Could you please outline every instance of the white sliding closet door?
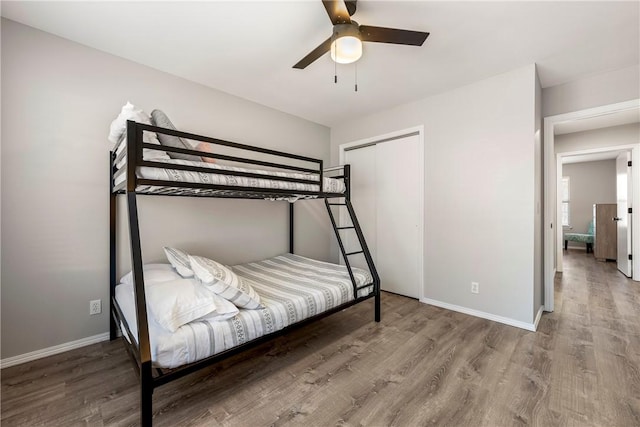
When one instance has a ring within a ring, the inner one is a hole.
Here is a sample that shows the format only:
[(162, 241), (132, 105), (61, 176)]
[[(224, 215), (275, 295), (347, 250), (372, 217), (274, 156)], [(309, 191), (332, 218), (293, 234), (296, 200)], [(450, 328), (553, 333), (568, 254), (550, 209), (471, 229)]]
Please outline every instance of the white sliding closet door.
[[(352, 165), (352, 201), (381, 278), (381, 289), (415, 298), (420, 298), (422, 285), (421, 262), (422, 228), (420, 223), (422, 215), (422, 195), (423, 161), (419, 135), (412, 135), (346, 151), (345, 162)], [(349, 247), (355, 249), (357, 245), (355, 237), (350, 236)]]
[(381, 273), (381, 289), (415, 298), (420, 298), (419, 245), (422, 239), (419, 233), (420, 202), (422, 198), (419, 193), (421, 159), (419, 155), (419, 137), (416, 135), (400, 139), (377, 144), (377, 165), (376, 169), (377, 183), (377, 238), (376, 242), (377, 256), (377, 266)]

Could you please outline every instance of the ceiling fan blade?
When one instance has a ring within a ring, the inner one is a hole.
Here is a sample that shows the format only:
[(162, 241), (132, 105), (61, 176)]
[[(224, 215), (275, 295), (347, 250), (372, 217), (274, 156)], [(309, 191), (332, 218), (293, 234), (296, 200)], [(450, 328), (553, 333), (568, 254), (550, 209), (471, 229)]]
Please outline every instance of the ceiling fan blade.
[(351, 23), (350, 15), (346, 6), (343, 0), (323, 0), (322, 2), (328, 14), (331, 21), (334, 25), (339, 24)]
[(373, 42), (388, 43), (406, 45), (421, 46), (429, 35), (429, 33), (409, 30), (396, 29), (380, 27), (362, 25), (359, 27), (362, 41)]
[(330, 37), (322, 43), (311, 52), (307, 55), (301, 60), (293, 66), (293, 68), (302, 69), (306, 68), (309, 65), (315, 61), (323, 55), (330, 50), (331, 47), (332, 37)]

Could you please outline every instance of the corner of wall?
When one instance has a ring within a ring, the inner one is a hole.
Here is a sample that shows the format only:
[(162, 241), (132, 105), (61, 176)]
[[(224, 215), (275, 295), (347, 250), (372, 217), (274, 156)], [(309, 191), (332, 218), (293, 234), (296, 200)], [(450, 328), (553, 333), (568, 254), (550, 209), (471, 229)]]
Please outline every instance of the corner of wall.
[(544, 217), (544, 199), (543, 195), (544, 191), (544, 171), (543, 167), (544, 161), (544, 144), (542, 114), (542, 89), (538, 71), (538, 67), (534, 63), (534, 143), (535, 169), (534, 173), (535, 179), (535, 189), (534, 196), (535, 200), (534, 227), (534, 278), (533, 301), (533, 316), (535, 316), (539, 306), (544, 303)]

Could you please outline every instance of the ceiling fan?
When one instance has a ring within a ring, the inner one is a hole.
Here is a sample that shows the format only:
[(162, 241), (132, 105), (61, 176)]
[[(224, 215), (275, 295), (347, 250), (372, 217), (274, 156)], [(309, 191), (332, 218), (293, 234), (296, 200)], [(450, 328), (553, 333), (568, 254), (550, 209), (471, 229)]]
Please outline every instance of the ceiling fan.
[(331, 50), (331, 56), (334, 62), (348, 64), (356, 61), (362, 56), (362, 42), (375, 42), (417, 46), (421, 46), (430, 34), (425, 32), (360, 25), (355, 21), (351, 20), (351, 16), (356, 12), (357, 0), (322, 0), (323, 4), (333, 25), (333, 34), (296, 64), (292, 68), (304, 69), (327, 52)]

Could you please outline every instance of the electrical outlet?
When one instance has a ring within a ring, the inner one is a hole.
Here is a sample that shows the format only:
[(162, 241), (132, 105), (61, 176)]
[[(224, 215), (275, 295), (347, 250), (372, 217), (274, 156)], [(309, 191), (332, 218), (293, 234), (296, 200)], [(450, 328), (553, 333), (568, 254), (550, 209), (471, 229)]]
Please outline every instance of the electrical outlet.
[(471, 292), (475, 294), (478, 294), (479, 292), (479, 283), (477, 282), (471, 282)]
[(92, 315), (96, 315), (101, 313), (101, 300), (99, 299), (97, 300), (91, 300), (90, 303), (90, 307), (89, 314)]

